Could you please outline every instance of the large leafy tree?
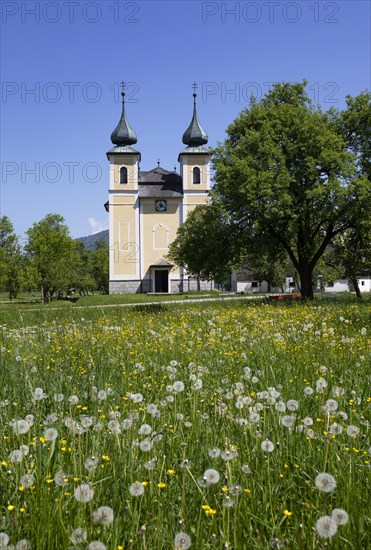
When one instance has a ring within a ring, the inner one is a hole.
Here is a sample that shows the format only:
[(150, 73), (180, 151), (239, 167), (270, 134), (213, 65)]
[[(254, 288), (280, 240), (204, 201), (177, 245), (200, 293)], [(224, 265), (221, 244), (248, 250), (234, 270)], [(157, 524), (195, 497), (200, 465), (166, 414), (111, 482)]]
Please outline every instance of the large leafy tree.
[(232, 250), (233, 242), (231, 238), (232, 230), (228, 218), (216, 200), (212, 205), (200, 205), (190, 212), (186, 220), (178, 229), (176, 238), (171, 244), (169, 250), (169, 259), (186, 269), (187, 274), (196, 278), (206, 280), (214, 279), (218, 282), (223, 282), (229, 277), (232, 267), (231, 261), (233, 256)]
[(216, 149), (214, 159), (216, 191), (223, 206), (243, 236), (239, 245), (254, 250), (262, 240), (286, 251), (300, 278), (301, 293), (304, 298), (313, 298), (312, 276), (316, 265), (331, 241), (338, 235), (353, 227), (359, 217), (369, 210), (369, 180), (359, 176), (355, 168), (355, 155), (349, 148), (338, 124), (319, 109), (312, 106), (306, 92), (306, 82), (294, 84), (284, 83), (276, 85), (261, 101), (252, 101), (249, 109), (244, 111), (227, 129), (228, 136), (225, 142)]
[(25, 247), (30, 263), (33, 269), (37, 274), (37, 283), (42, 293), (43, 302), (47, 303), (57, 291), (65, 289), (69, 286), (75, 275), (77, 263), (79, 258), (76, 242), (70, 236), (68, 227), (65, 225), (63, 217), (57, 214), (49, 214), (40, 221), (36, 223), (26, 232), (28, 236), (28, 241)]
[(10, 300), (16, 298), (21, 286), (23, 260), (19, 240), (14, 231), (13, 225), (7, 216), (2, 216), (0, 219), (0, 287), (8, 292)]

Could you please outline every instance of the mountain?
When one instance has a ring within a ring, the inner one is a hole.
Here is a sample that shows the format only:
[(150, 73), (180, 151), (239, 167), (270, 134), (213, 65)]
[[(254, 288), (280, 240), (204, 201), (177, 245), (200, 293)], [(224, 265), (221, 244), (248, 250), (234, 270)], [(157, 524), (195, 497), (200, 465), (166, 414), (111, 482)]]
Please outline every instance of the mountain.
[(97, 241), (102, 240), (108, 245), (109, 243), (109, 232), (108, 230), (104, 230), (95, 234), (84, 237), (81, 237), (74, 240), (81, 242), (82, 242), (87, 250), (94, 250)]

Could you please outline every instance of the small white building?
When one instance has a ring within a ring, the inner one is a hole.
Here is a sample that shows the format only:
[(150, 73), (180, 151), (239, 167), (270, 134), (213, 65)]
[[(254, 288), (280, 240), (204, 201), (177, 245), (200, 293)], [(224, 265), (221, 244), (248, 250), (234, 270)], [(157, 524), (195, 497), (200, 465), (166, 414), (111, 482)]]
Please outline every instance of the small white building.
[[(325, 292), (354, 292), (354, 287), (349, 279), (338, 279), (332, 283), (328, 283), (324, 288)], [(360, 276), (357, 280), (361, 293), (371, 292), (371, 276)]]

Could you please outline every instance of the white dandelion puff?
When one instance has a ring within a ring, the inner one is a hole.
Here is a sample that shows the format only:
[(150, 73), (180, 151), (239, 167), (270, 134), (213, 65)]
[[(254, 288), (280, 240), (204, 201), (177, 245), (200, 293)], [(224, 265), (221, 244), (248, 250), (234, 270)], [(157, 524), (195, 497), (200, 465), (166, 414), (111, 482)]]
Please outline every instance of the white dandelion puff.
[(286, 415), (281, 418), (281, 424), (285, 427), (289, 428), (293, 426), (295, 422), (296, 417), (293, 415)]
[(95, 510), (92, 515), (92, 519), (94, 524), (107, 525), (112, 524), (114, 519), (114, 512), (112, 508), (107, 506), (102, 506)]
[(175, 535), (174, 541), (174, 545), (176, 550), (186, 550), (190, 548), (191, 546), (191, 539), (189, 535), (183, 532), (180, 532)]
[(44, 436), (47, 441), (53, 441), (57, 439), (58, 435), (58, 431), (54, 428), (49, 428), (44, 432)]
[(18, 541), (15, 546), (15, 550), (29, 550), (31, 547), (31, 543), (26, 539), (22, 539)]
[(57, 402), (62, 402), (64, 399), (64, 394), (62, 393), (55, 393), (53, 397), (54, 401)]
[(10, 452), (9, 457), (10, 462), (14, 463), (18, 463), (22, 462), (23, 458), (24, 458), (24, 454), (21, 450), (17, 449)]
[(55, 484), (59, 486), (64, 486), (68, 484), (68, 477), (66, 473), (61, 470), (60, 470), (56, 472), (54, 479)]
[(230, 461), (234, 459), (237, 455), (237, 450), (227, 449), (221, 452), (221, 457), (225, 462)]
[(269, 453), (273, 451), (274, 450), (274, 446), (273, 442), (267, 439), (261, 443), (261, 448), (264, 452), (268, 452)]
[(95, 457), (88, 457), (84, 462), (84, 467), (89, 471), (95, 470), (98, 467), (99, 463), (99, 458)]
[(34, 390), (33, 399), (34, 401), (38, 401), (46, 398), (47, 396), (42, 388), (37, 388)]
[(220, 479), (220, 475), (218, 471), (212, 468), (208, 469), (204, 472), (203, 477), (209, 485), (210, 484), (214, 484), (218, 483)]
[(152, 427), (148, 424), (142, 424), (139, 429), (138, 432), (140, 435), (147, 435), (151, 434), (152, 430)]
[(82, 544), (86, 542), (88, 537), (87, 536), (87, 531), (81, 527), (77, 527), (72, 533), (70, 537), (71, 542), (74, 544)]
[(294, 400), (288, 400), (286, 404), (287, 409), (291, 411), (295, 411), (298, 410), (299, 406), (299, 405), (298, 401)]
[(4, 548), (5, 549), (8, 545), (10, 538), (9, 540), (9, 535), (5, 532), (0, 532), (0, 548)]
[(321, 473), (316, 476), (315, 481), (315, 485), (318, 490), (322, 492), (328, 493), (334, 491), (336, 488), (337, 484), (335, 479), (331, 474), (325, 473)]
[(321, 516), (316, 522), (316, 530), (320, 538), (330, 538), (336, 534), (338, 528), (336, 522), (329, 516)]
[(355, 438), (359, 435), (360, 431), (360, 428), (354, 425), (349, 425), (346, 430), (347, 435), (350, 437)]
[(220, 448), (219, 448), (215, 446), (208, 449), (208, 453), (209, 457), (214, 458), (216, 458), (220, 456), (221, 452)]
[(325, 404), (323, 408), (325, 411), (331, 413), (331, 412), (335, 412), (338, 408), (338, 404), (336, 400), (332, 399), (328, 399)]
[(184, 391), (185, 387), (183, 382), (181, 381), (176, 381), (173, 385), (173, 390), (175, 393), (179, 393), (183, 391)]
[(20, 479), (20, 485), (27, 489), (34, 485), (34, 476), (31, 474), (24, 474)]
[(144, 494), (144, 488), (143, 484), (137, 481), (133, 483), (132, 483), (129, 488), (129, 491), (132, 496), (140, 496)]
[(339, 508), (337, 508), (332, 511), (331, 515), (331, 519), (333, 519), (337, 525), (344, 525), (348, 523), (349, 517), (348, 513), (344, 510)]
[(142, 441), (141, 441), (139, 445), (140, 449), (144, 452), (148, 452), (152, 449), (153, 445), (151, 441), (152, 440), (146, 439)]
[(106, 550), (106, 545), (101, 542), (102, 541), (95, 540), (91, 542), (90, 542), (87, 548), (89, 549), (87, 550)]
[(86, 503), (90, 501), (93, 498), (94, 494), (94, 489), (88, 484), (82, 484), (76, 488), (74, 492), (74, 496), (76, 500), (82, 503)]

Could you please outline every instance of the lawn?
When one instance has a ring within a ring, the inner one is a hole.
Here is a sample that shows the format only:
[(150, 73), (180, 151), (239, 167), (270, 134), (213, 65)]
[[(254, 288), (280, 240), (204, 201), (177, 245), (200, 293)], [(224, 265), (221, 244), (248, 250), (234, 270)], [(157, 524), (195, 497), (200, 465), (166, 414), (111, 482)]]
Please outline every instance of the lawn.
[(293, 548), (365, 549), (371, 547), (369, 486), (370, 466), (370, 301), (325, 300), (311, 303), (216, 302), (212, 303), (96, 308), (27, 311), (3, 309), (8, 317), (1, 327), (0, 412), (2, 435), (0, 442), (0, 499), (1, 511), (0, 548), (65, 549), (116, 550)]

